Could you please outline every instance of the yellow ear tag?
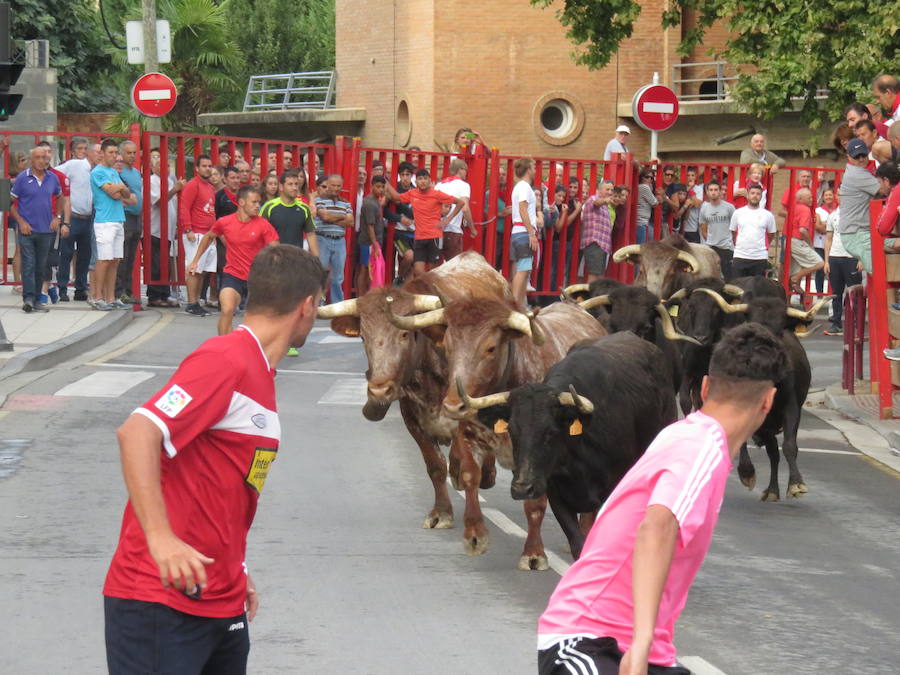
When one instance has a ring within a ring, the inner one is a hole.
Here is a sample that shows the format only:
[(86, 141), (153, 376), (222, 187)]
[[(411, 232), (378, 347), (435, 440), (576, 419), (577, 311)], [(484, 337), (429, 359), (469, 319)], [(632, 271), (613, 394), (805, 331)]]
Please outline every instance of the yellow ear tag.
[(669, 311), (670, 316), (675, 317), (677, 318), (679, 313), (679, 305), (675, 305), (671, 306), (668, 311)]
[(576, 419), (572, 423), (569, 428), (569, 435), (574, 436), (581, 435), (583, 431), (583, 428), (580, 420)]
[(508, 426), (509, 426), (507, 421), (502, 419), (498, 419), (495, 423), (494, 428), (494, 434), (500, 434), (508, 432)]

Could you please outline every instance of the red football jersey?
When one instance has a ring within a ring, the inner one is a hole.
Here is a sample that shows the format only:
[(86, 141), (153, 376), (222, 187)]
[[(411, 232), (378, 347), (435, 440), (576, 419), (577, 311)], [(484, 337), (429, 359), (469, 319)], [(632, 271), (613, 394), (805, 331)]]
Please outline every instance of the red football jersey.
[(226, 263), (223, 271), (242, 280), (248, 280), (250, 267), (256, 255), (270, 242), (279, 240), (277, 232), (267, 219), (259, 216), (252, 217), (248, 222), (242, 222), (236, 213), (221, 218), (216, 221), (211, 229), (216, 235), (224, 237), (227, 252)]
[(179, 611), (198, 616), (226, 618), (243, 614), (246, 595), (245, 543), (269, 469), (276, 456), (280, 438), (280, 425), (276, 408), (274, 374), (258, 340), (249, 328), (242, 325), (233, 333), (208, 340), (184, 360), (168, 384), (134, 412), (150, 419), (163, 433), (161, 452), (162, 489), (169, 520), (175, 535), (215, 562), (205, 567), (209, 583), (197, 600), (176, 589), (162, 587), (158, 567), (149, 553), (145, 536), (130, 502), (126, 506), (118, 545), (105, 582), (104, 595), (164, 604)]

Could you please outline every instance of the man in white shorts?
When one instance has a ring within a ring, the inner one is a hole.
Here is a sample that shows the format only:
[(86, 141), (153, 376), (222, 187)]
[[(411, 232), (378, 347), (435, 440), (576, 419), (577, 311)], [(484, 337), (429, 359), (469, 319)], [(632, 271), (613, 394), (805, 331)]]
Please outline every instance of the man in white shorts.
[(98, 164), (91, 170), (91, 183), (94, 211), (94, 231), (97, 247), (97, 260), (95, 276), (97, 288), (92, 290), (95, 309), (106, 311), (118, 308), (127, 309), (131, 306), (116, 300), (115, 295), (115, 285), (119, 261), (123, 258), (124, 240), (124, 205), (133, 205), (137, 203), (136, 197), (127, 187), (118, 173), (113, 167), (118, 153), (118, 142), (112, 139), (106, 139), (101, 143)]

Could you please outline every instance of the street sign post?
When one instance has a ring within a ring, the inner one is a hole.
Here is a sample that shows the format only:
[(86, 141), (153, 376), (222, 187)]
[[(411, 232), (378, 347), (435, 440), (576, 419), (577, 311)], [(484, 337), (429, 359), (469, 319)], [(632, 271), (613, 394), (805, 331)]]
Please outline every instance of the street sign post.
[[(126, 22), (126, 43), (128, 60), (129, 64), (145, 64), (144, 26), (141, 20)], [(157, 63), (162, 64), (171, 62), (171, 33), (169, 20), (156, 20), (156, 37)]]
[(174, 108), (177, 98), (177, 92), (174, 82), (167, 76), (161, 73), (155, 72), (143, 75), (135, 82), (131, 93), (132, 103), (139, 112), (148, 117), (160, 117), (166, 115)]
[(654, 73), (653, 83), (642, 87), (636, 92), (632, 100), (632, 111), (633, 117), (639, 126), (651, 132), (651, 158), (657, 156), (658, 133), (672, 127), (677, 120), (679, 111), (679, 103), (676, 95), (671, 89), (659, 83), (658, 73)]

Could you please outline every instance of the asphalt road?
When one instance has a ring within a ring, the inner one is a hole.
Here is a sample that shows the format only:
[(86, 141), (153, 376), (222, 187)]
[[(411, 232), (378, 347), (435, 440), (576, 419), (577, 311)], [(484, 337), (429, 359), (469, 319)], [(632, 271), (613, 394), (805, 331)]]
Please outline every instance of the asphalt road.
[[(521, 550), (522, 509), (509, 495), (509, 474), (500, 470), (496, 487), (483, 493), (491, 534), (490, 551), (475, 559), (464, 554), (460, 527), (438, 531), (420, 529), (432, 495), (419, 453), (394, 408), (380, 424), (362, 418), (365, 360), (359, 341), (336, 337), (320, 322), (299, 358), (286, 359), (279, 370), (278, 387), (283, 436), (279, 458), (269, 478), (249, 543), (248, 562), (260, 589), (262, 608), (252, 627), (251, 671), (256, 673), (487, 674), (534, 673), (536, 620), (559, 577), (556, 571), (522, 572), (514, 569)], [(803, 414), (800, 467), (811, 492), (800, 500), (765, 504), (731, 477), (712, 549), (692, 591), (675, 638), (680, 653), (697, 672), (736, 675), (843, 672), (897, 673), (897, 629), (900, 624), (900, 503), (897, 476), (861, 456), (836, 429), (812, 414)], [(158, 313), (144, 312), (110, 345), (56, 370), (21, 380), (0, 413), (0, 620), (6, 631), (0, 646), (0, 671), (21, 674), (105, 672), (101, 586), (116, 540), (125, 497), (113, 430), (133, 409), (162, 386), (182, 357), (216, 330), (213, 320), (171, 314), (172, 321), (157, 321)], [(840, 339), (817, 336), (806, 342), (814, 368), (814, 388), (839, 380)], [(544, 526), (545, 544), (558, 555), (560, 570), (568, 559), (562, 533), (549, 513)], [(764, 450), (752, 450), (761, 486), (769, 474)], [(453, 496), (456, 515), (461, 518), (463, 499)]]

